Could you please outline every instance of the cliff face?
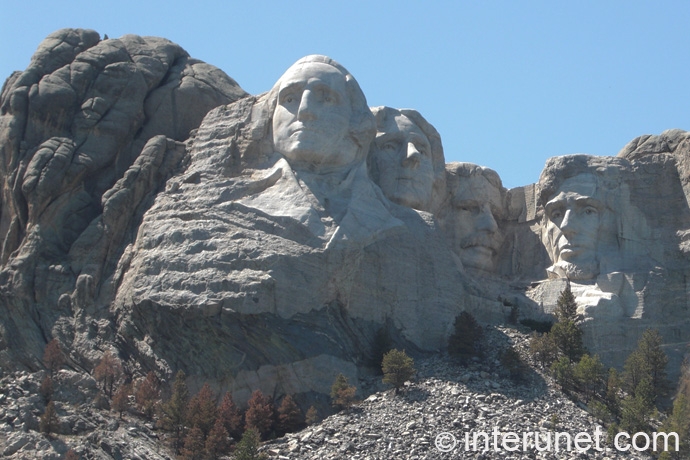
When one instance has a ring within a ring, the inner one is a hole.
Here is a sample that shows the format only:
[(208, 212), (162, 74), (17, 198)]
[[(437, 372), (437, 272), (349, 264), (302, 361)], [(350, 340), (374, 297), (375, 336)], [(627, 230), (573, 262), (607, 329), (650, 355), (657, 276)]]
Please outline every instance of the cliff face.
[[(621, 365), (646, 327), (660, 328), (676, 371), (690, 337), (687, 297), (688, 151), (687, 133), (678, 130), (635, 140), (616, 157), (562, 156), (548, 161), (539, 183), (506, 191), (495, 173), (457, 163), (443, 180), (434, 177), (434, 215), (396, 204), (371, 179), (364, 156), (341, 170), (318, 173), (275, 151), (272, 138), (275, 91), (250, 97), (223, 71), (189, 57), (182, 48), (164, 39), (133, 36), (102, 40), (94, 31), (62, 30), (45, 39), (26, 70), (11, 75), (2, 90), (0, 125), (0, 237), (0, 365), (4, 369), (40, 370), (44, 345), (57, 337), (75, 369), (90, 371), (106, 349), (119, 355), (131, 375), (153, 370), (165, 378), (182, 368), (194, 383), (210, 380), (217, 390), (231, 390), (241, 403), (257, 388), (270, 395), (301, 394), (302, 402), (327, 394), (335, 376), (342, 372), (354, 382), (373, 366), (377, 337), (384, 330), (392, 343), (413, 353), (442, 350), (460, 311), (469, 310), (481, 321), (501, 323), (517, 308), (521, 317), (548, 318), (570, 272), (588, 347), (610, 365)], [(597, 223), (589, 226), (593, 259), (581, 263), (563, 262), (554, 235), (560, 222), (548, 210), (584, 186), (596, 184), (587, 200), (596, 201)], [(476, 249), (483, 238), (470, 239), (453, 228), (470, 222), (468, 202), (486, 214), (476, 220), (495, 247)], [(366, 152), (375, 132), (367, 140), (355, 139)], [(382, 145), (380, 167), (385, 169), (386, 145)], [(438, 138), (435, 155), (443, 157)]]
[(67, 29), (52, 34), (40, 46), (26, 71), (13, 73), (2, 89), (0, 128), (0, 158), (2, 258), (2, 363), (11, 367), (20, 363), (31, 368), (40, 367), (41, 343), (55, 334), (70, 348), (78, 349), (73, 358), (78, 362), (88, 363), (89, 349), (97, 345), (91, 339), (98, 335), (114, 340), (107, 303), (95, 300), (112, 298), (110, 282), (124, 248), (134, 238), (141, 216), (155, 195), (184, 158), (184, 141), (211, 108), (247, 95), (233, 80), (215, 67), (193, 59), (180, 47), (164, 39), (129, 35), (118, 39), (102, 40), (95, 31)]

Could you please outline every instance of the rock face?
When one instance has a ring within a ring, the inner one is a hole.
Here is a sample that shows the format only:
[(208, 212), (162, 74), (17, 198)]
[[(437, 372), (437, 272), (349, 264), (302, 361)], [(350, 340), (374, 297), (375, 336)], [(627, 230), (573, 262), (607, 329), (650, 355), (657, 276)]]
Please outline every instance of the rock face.
[[(435, 353), (444, 348), (458, 313), (468, 310), (483, 322), (502, 323), (512, 310), (523, 318), (550, 319), (558, 295), (569, 281), (577, 300), (588, 347), (610, 365), (620, 366), (646, 327), (659, 328), (672, 359), (669, 371), (674, 376), (690, 338), (687, 286), (690, 225), (690, 143), (687, 132), (676, 130), (635, 139), (616, 157), (568, 156), (549, 159), (538, 183), (505, 191), (495, 171), (461, 162), (446, 166), (439, 133), (413, 109), (369, 108), (356, 80), (343, 66), (324, 56), (307, 56), (291, 67), (266, 94), (250, 96), (220, 70), (189, 57), (179, 46), (159, 38), (131, 36), (101, 40), (97, 32), (71, 29), (54, 33), (40, 46), (27, 70), (13, 74), (5, 83), (0, 102), (0, 368), (4, 371), (39, 371), (45, 342), (57, 337), (73, 369), (88, 373), (106, 349), (123, 359), (128, 376), (152, 370), (168, 380), (178, 369), (187, 372), (192, 388), (209, 380), (217, 391), (230, 390), (241, 405), (256, 388), (275, 397), (294, 393), (302, 404), (325, 398), (336, 375), (342, 372), (354, 382), (378, 366), (376, 338), (384, 331), (391, 343), (413, 354)], [(17, 437), (10, 450), (34, 440)]]
[[(96, 301), (99, 295), (112, 300), (110, 283), (124, 248), (135, 235), (138, 222), (151, 200), (185, 156), (184, 142), (209, 109), (247, 95), (236, 83), (217, 68), (190, 58), (182, 48), (164, 39), (129, 35), (118, 39), (102, 40), (95, 31), (66, 29), (54, 33), (42, 43), (25, 72), (15, 72), (5, 84), (2, 91), (0, 125), (0, 181), (2, 188), (0, 226), (2, 237), (2, 323), (0, 362), (9, 367), (19, 361), (32, 368), (38, 365), (43, 341), (48, 336), (59, 335), (70, 349), (98, 329), (108, 326), (107, 301)], [(88, 353), (84, 348), (74, 359), (83, 360)]]
[(564, 287), (563, 280), (569, 279), (582, 315), (586, 344), (610, 365), (621, 366), (645, 329), (654, 328), (661, 332), (671, 359), (670, 372), (676, 376), (684, 354), (684, 344), (688, 342), (687, 270), (689, 266), (682, 240), (688, 226), (688, 205), (679, 179), (677, 163), (671, 154), (627, 155), (632, 159), (576, 155), (552, 158), (548, 161), (538, 184), (538, 212), (542, 214), (540, 236), (550, 258), (547, 270), (550, 280), (528, 294), (547, 309), (553, 308), (558, 294)]

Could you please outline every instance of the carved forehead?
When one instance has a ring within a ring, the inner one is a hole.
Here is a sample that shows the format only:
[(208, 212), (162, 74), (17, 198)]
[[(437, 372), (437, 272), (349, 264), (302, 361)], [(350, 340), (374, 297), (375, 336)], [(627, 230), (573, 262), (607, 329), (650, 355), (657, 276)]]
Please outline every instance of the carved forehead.
[(477, 173), (470, 176), (462, 176), (458, 177), (450, 183), (452, 199), (454, 203), (469, 201), (480, 202), (478, 203), (488, 202), (497, 208), (501, 208), (501, 190), (484, 177), (481, 173)]
[(560, 193), (567, 193), (569, 192), (577, 194), (584, 197), (589, 197), (596, 198), (598, 193), (598, 182), (596, 176), (590, 173), (582, 173), (566, 179), (562, 182), (556, 191), (556, 196)]
[(400, 113), (398, 115), (386, 117), (382, 125), (380, 123), (377, 129), (377, 139), (396, 138), (400, 138), (402, 139), (410, 137), (424, 140), (428, 145), (429, 141), (426, 135), (418, 125), (408, 117)]
[(329, 64), (318, 62), (299, 62), (289, 68), (278, 81), (280, 88), (303, 84), (313, 81), (321, 81), (336, 90), (345, 93), (346, 89), (346, 75), (339, 69)]

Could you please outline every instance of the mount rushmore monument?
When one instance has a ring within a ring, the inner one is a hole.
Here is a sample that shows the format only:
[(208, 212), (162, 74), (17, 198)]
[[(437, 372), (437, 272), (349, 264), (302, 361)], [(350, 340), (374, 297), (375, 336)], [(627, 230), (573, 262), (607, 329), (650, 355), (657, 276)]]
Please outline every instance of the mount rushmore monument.
[(485, 323), (502, 323), (516, 310), (520, 319), (551, 319), (559, 293), (569, 284), (576, 297), (586, 345), (608, 365), (620, 367), (646, 327), (659, 329), (671, 359), (668, 372), (676, 376), (690, 338), (688, 299), (690, 212), (690, 134), (679, 129), (634, 139), (615, 156), (567, 155), (549, 159), (537, 183), (507, 190), (494, 170), (469, 163), (446, 163), (440, 135), (420, 113), (411, 109), (369, 106), (356, 80), (342, 65), (325, 56), (306, 56), (291, 66), (265, 94), (250, 95), (220, 69), (191, 58), (182, 48), (164, 39), (129, 35), (107, 40), (90, 30), (64, 29), (43, 41), (26, 71), (13, 73), (3, 86), (0, 104), (1, 261), (0, 274), (0, 365), (4, 371), (40, 369), (44, 346), (55, 337), (67, 352), (70, 366), (90, 371), (106, 350), (121, 357), (129, 373), (153, 371), (166, 379), (183, 369), (193, 382), (211, 381), (218, 391), (230, 390), (241, 403), (256, 389), (275, 396), (294, 393), (305, 400), (327, 394), (336, 374), (343, 373), (353, 381), (372, 370), (376, 338), (383, 330), (394, 344), (413, 353), (434, 353), (445, 348), (456, 317), (466, 310)]

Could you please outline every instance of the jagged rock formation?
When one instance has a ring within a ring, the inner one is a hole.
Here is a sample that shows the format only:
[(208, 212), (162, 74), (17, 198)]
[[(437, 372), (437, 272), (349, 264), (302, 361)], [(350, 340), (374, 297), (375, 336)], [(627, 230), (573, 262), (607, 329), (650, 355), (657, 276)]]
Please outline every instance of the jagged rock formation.
[(96, 298), (112, 299), (111, 282), (124, 247), (135, 237), (139, 219), (156, 193), (184, 158), (184, 141), (212, 107), (238, 99), (246, 94), (234, 81), (217, 68), (191, 58), (182, 48), (164, 39), (131, 35), (102, 41), (95, 31), (66, 29), (54, 33), (42, 43), (25, 72), (16, 72), (6, 81), (2, 92), (0, 126), (0, 174), (1, 188), (2, 278), (0, 362), (9, 369), (20, 362), (32, 369), (41, 366), (38, 359), (46, 337), (60, 336), (66, 349), (79, 349), (72, 358), (88, 363), (93, 333), (109, 335), (108, 302)]

